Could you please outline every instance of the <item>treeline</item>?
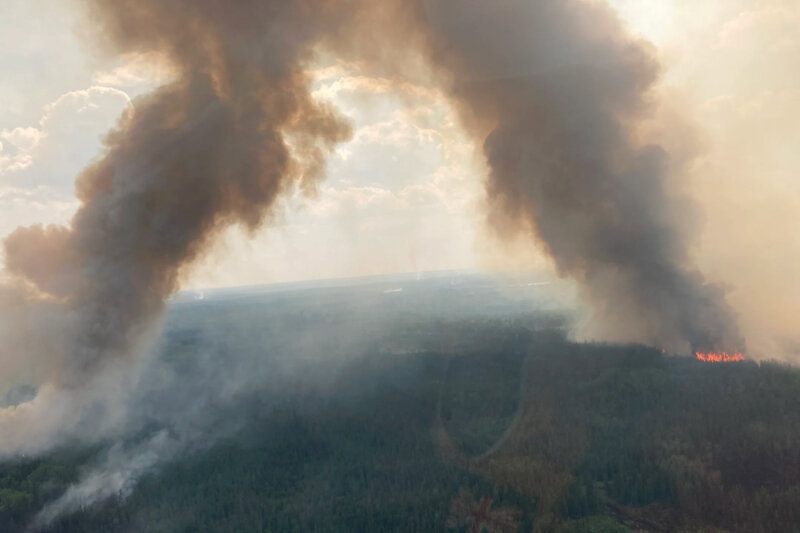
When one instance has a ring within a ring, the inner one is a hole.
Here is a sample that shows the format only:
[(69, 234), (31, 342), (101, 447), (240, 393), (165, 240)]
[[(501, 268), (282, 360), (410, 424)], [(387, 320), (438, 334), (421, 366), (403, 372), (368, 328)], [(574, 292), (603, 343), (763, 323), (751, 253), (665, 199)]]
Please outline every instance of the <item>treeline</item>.
[[(774, 363), (757, 364), (753, 362), (714, 364), (681, 357), (670, 357), (647, 347), (569, 344), (552, 337), (533, 340), (523, 375), (522, 419), (516, 429), (494, 452), (490, 465), (477, 469), (498, 483), (510, 483), (539, 500), (543, 532), (568, 518), (572, 519), (606, 513), (640, 531), (800, 532), (800, 373), (798, 369)], [(502, 470), (503, 461), (516, 463), (521, 480), (538, 479), (533, 483), (524, 483)], [(497, 365), (477, 358), (472, 363), (475, 367)], [(502, 417), (501, 401), (496, 414)]]
[[(643, 531), (759, 533), (800, 531), (800, 371), (777, 364), (736, 363), (714, 364), (667, 356), (647, 347), (567, 343), (558, 331), (498, 321), (502, 335), (487, 333), (487, 327), (440, 323), (423, 332), (419, 322), (391, 333), (396, 345), (412, 329), (426, 342), (418, 350), (376, 351), (352, 360), (326, 392), (284, 398), (279, 404), (255, 396), (242, 400), (243, 430), (210, 446), (147, 475), (126, 499), (113, 499), (62, 518), (48, 528), (50, 532), (176, 531), (299, 532), (365, 531), (444, 531), (455, 500), (465, 490), (495, 509), (515, 509), (517, 531), (571, 533)], [(40, 508), (63, 492), (99, 450), (61, 452), (42, 459), (0, 464), (0, 532), (24, 531)], [(471, 531), (468, 511), (451, 531)], [(470, 346), (461, 353), (430, 351), (430, 347)]]

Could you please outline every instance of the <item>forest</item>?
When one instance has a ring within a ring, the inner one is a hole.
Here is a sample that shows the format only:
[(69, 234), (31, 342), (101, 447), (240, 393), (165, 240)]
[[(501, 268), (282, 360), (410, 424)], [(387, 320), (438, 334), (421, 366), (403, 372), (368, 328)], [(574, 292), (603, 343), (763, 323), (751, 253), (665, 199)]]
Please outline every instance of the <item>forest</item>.
[[(202, 388), (216, 387), (198, 352), (211, 361), (225, 360), (226, 354), (253, 352), (252, 364), (282, 350), (296, 359), (297, 348), (280, 337), (281, 330), (322, 337), (310, 351), (349, 352), (322, 372), (311, 372), (321, 361), (307, 357), (291, 368), (261, 361), (266, 376), (282, 368), (281, 386), (245, 387), (230, 401), (210, 411), (186, 451), (141, 475), (132, 491), (64, 515), (38, 529), (48, 532), (198, 532), (471, 531), (579, 533), (618, 532), (752, 533), (800, 531), (800, 370), (774, 362), (709, 363), (648, 347), (569, 341), (564, 316), (552, 311), (497, 308), (493, 313), (438, 313), (403, 304), (381, 321), (372, 313), (358, 314), (360, 321), (372, 317), (369, 336), (352, 343), (353, 330), (340, 327), (357, 314), (350, 297), (329, 288), (325, 298), (304, 293), (191, 304), (172, 314), (160, 351), (165, 362), (188, 380), (203, 384), (180, 395), (154, 398), (154, 402), (178, 402), (188, 418), (192, 401), (203, 407)], [(0, 532), (28, 531), (37, 513), (108, 452), (107, 442), (70, 447), (36, 458), (22, 457), (0, 463)], [(154, 417), (127, 438), (129, 446), (157, 431), (181, 431), (175, 419)], [(234, 322), (241, 327), (220, 340)]]

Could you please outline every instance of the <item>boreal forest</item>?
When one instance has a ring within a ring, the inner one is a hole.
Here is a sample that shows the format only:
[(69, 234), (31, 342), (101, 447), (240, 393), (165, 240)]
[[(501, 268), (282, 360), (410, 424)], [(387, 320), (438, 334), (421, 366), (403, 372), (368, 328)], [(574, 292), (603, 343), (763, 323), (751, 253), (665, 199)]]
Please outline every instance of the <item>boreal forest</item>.
[[(189, 532), (477, 531), (587, 533), (612, 532), (800, 532), (800, 370), (772, 362), (711, 363), (649, 347), (571, 341), (567, 332), (572, 317), (555, 303), (534, 310), (526, 301), (495, 290), (483, 277), (421, 281), (374, 281), (346, 287), (298, 287), (263, 293), (244, 292), (172, 302), (154, 373), (143, 375), (143, 393), (153, 404), (136, 432), (115, 445), (74, 445), (36, 459), (19, 458), (0, 464), (0, 532), (26, 531), (32, 524), (46, 532), (182, 531)], [(192, 444), (136, 473), (113, 495), (42, 523), (39, 512), (99, 464), (113, 464), (114, 455), (161, 435), (179, 440), (188, 433)], [(242, 386), (228, 388), (234, 376)]]

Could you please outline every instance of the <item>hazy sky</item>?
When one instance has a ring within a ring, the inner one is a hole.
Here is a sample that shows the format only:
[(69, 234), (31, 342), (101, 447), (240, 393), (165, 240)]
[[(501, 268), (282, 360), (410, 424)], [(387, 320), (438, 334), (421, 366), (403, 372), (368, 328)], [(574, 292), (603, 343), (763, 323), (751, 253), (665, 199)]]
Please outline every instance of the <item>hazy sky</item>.
[[(665, 70), (660, 90), (666, 95), (651, 128), (669, 122), (671, 135), (663, 140), (673, 151), (700, 144), (703, 148), (686, 174), (686, 190), (696, 198), (706, 220), (696, 250), (698, 263), (710, 279), (729, 284), (731, 301), (744, 320), (748, 340), (767, 330), (789, 340), (800, 323), (800, 174), (800, 69), (796, 68), (800, 51), (800, 1), (708, 0), (609, 0), (635, 32), (654, 43)], [(250, 237), (235, 229), (227, 231), (205, 258), (185, 274), (187, 287), (221, 286), (402, 271), (544, 264), (531, 247), (494, 243), (483, 228), (480, 166), (475, 160), (476, 150), (461, 133), (444, 99), (430, 90), (361, 76), (341, 64), (317, 70), (316, 94), (332, 101), (352, 119), (355, 129), (353, 140), (341, 146), (329, 164), (329, 176), (312, 199), (298, 195), (287, 199), (278, 222)], [(138, 96), (170, 75), (150, 58), (129, 57), (110, 62), (85, 38), (80, 10), (67, 0), (4, 0), (0, 6), (0, 203), (0, 236), (23, 224), (67, 222), (77, 206), (71, 186), (76, 173), (101, 151), (101, 137)]]

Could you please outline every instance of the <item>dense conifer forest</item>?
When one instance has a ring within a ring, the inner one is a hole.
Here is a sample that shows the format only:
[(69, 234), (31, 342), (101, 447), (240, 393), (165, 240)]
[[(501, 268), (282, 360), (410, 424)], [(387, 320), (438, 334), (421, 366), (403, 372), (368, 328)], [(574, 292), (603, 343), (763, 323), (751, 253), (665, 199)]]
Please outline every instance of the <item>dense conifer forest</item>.
[[(567, 341), (563, 316), (550, 311), (438, 314), (423, 313), (415, 310), (392, 316), (391, 324), (355, 344), (330, 334), (315, 350), (352, 353), (318, 375), (311, 372), (318, 360), (283, 372), (280, 387), (249, 388), (207, 415), (214, 420), (200, 427), (195, 445), (139, 477), (131, 491), (64, 515), (42, 528), (48, 532), (315, 532), (502, 531), (576, 533), (632, 531), (746, 533), (800, 531), (800, 370), (776, 363), (708, 363), (646, 347)], [(190, 394), (216, 386), (197, 359), (199, 350), (225, 362), (228, 353), (276, 349), (278, 331), (321, 331), (338, 331), (342, 313), (331, 313), (329, 305), (279, 304), (236, 300), (188, 306), (170, 317), (161, 352), (178, 374), (204, 384)], [(40, 458), (20, 458), (0, 464), (0, 532), (26, 531), (43, 505), (56, 499), (109, 449), (102, 443), (60, 450)], [(207, 339), (246, 321), (259, 325), (260, 334), (239, 335), (237, 341), (211, 342)], [(131, 444), (171, 425), (155, 418), (127, 440)], [(333, 308), (349, 310), (336, 296), (329, 295)]]

